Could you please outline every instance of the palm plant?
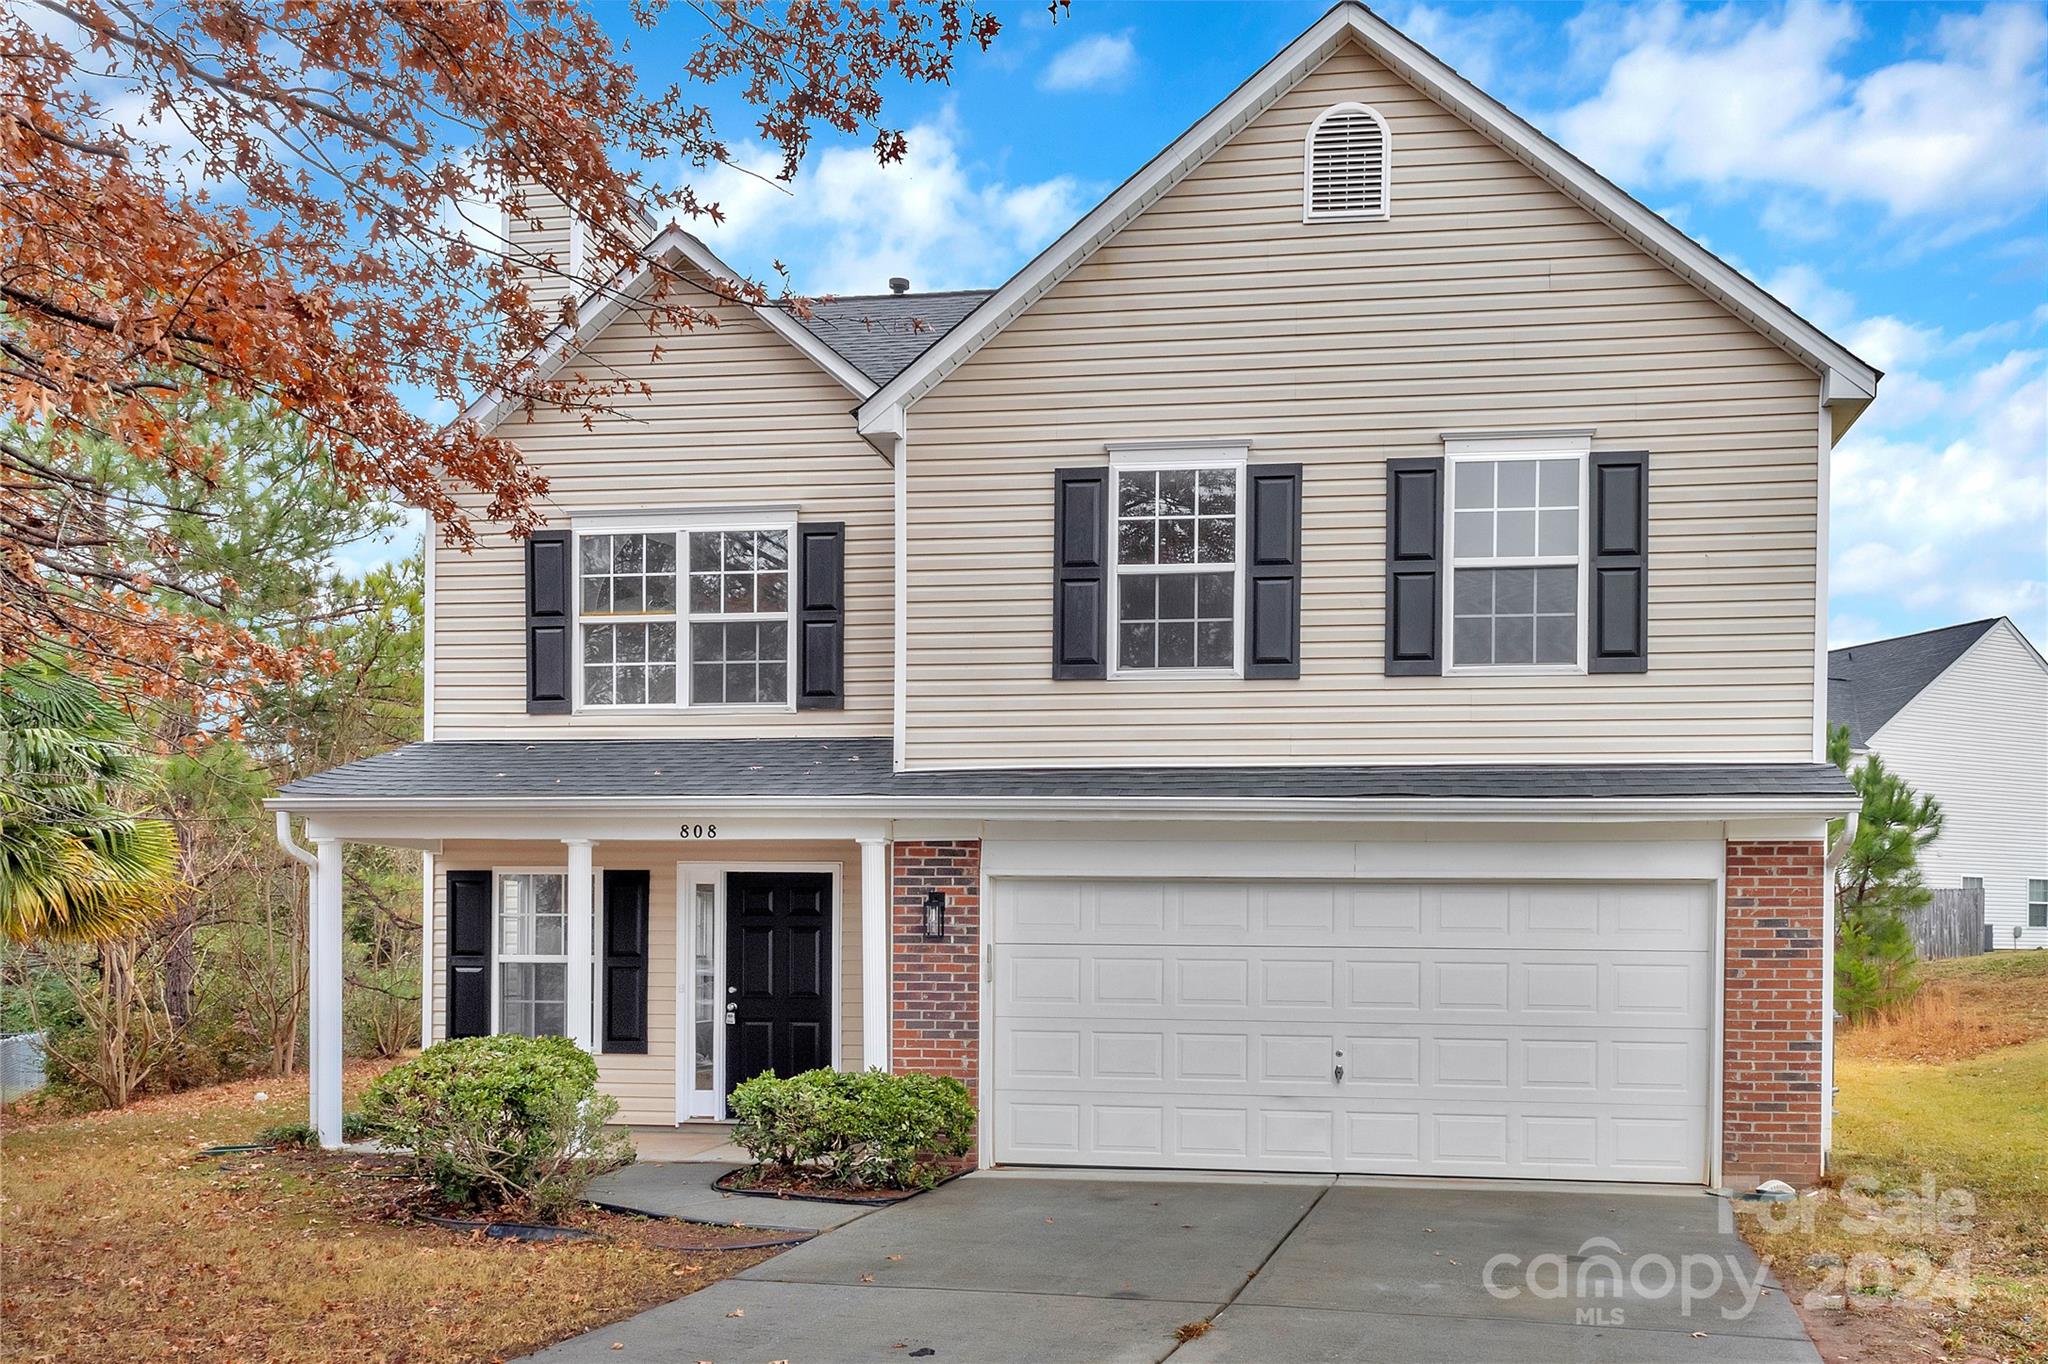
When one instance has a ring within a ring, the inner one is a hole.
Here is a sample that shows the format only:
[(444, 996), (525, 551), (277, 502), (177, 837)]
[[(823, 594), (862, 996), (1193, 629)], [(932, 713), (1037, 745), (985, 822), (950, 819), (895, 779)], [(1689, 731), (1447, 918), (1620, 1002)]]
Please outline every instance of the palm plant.
[(47, 661), (31, 658), (0, 672), (0, 930), (17, 942), (98, 942), (130, 933), (171, 906), (178, 887), (176, 837), (168, 823), (127, 814), (116, 801), (147, 792), (155, 781), (156, 765), (139, 747), (141, 729), (122, 708), (86, 682)]

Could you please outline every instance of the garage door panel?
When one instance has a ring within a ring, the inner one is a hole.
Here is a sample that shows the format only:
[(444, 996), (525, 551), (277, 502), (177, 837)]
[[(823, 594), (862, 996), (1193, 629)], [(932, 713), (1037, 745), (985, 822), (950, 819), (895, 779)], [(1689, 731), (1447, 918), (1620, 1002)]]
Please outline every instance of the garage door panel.
[(1589, 883), (1534, 886), (1491, 884), (1456, 886), (1308, 882), (1294, 883), (1109, 882), (1077, 881), (1012, 882), (1005, 927), (1011, 943), (1188, 944), (1292, 946), (1471, 946), (1511, 937), (1523, 947), (1700, 951), (1710, 947), (1711, 923), (1701, 918), (1696, 887)]
[(1005, 881), (996, 882), (992, 1127), (998, 1160), (1058, 1164), (1700, 1181), (1705, 1176), (1712, 978), (1712, 888), (1701, 884), (1571, 885)]
[(1695, 1028), (1710, 1000), (1711, 960), (1707, 954), (1491, 947), (1447, 948), (1329, 948), (1317, 953), (1304, 948), (1052, 944), (1000, 949), (996, 992), (1003, 1018), (1072, 1017), (1077, 1009), (1136, 1020), (1201, 1016), (1244, 1022), (1289, 1019), (1462, 1022), (1515, 1019), (1548, 1025), (1625, 1023), (1642, 1029)]
[(1004, 1159), (1024, 1163), (1094, 1163), (1146, 1168), (1317, 1170), (1351, 1173), (1463, 1174), (1478, 1177), (1539, 1177), (1697, 1181), (1703, 1158), (1697, 1109), (1676, 1106), (1615, 1113), (1526, 1103), (1480, 1107), (1444, 1101), (1362, 1105), (1282, 1099), (1242, 1104), (1205, 1103), (1193, 1098), (1162, 1098), (1153, 1103), (1137, 1096), (1095, 1103), (1068, 1093), (1023, 1093), (1003, 1102), (996, 1117), (1009, 1132)]
[[(1337, 1026), (1311, 1032), (1281, 1021), (1228, 1030), (1207, 1027), (1069, 1021), (1057, 1026), (1042, 1021), (1005, 1030), (997, 1050), (994, 1074), (999, 1088), (1060, 1086), (1102, 1097), (1174, 1091), (1344, 1098), (1354, 1092), (1377, 1100), (1410, 1099), (1433, 1093), (1622, 1107), (1705, 1103), (1707, 1069), (1703, 1039), (1675, 1032), (1662, 1038), (1621, 1037), (1604, 1028), (1502, 1028), (1483, 1025), (1407, 1025), (1371, 1029)], [(1336, 1078), (1337, 1052), (1343, 1052), (1344, 1077)]]

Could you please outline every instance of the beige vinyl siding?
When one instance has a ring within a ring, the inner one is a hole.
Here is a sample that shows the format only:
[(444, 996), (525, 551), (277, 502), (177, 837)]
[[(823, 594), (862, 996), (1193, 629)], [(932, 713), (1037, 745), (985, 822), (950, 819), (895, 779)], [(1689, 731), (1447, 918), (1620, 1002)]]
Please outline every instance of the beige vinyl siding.
[(648, 383), (651, 393), (618, 399), (618, 413), (595, 416), (587, 430), (582, 414), (553, 412), (508, 416), (499, 429), (550, 482), (544, 505), (551, 524), (565, 527), (570, 516), (650, 509), (700, 510), (795, 505), (802, 520), (847, 523), (845, 709), (737, 713), (717, 708), (536, 717), (525, 714), (524, 574), (522, 547), (494, 527), (483, 527), (482, 544), (470, 554), (434, 547), (434, 738), (739, 737), (784, 734), (884, 735), (890, 730), (893, 597), (893, 485), (890, 467), (855, 433), (849, 413), (855, 398), (744, 308), (719, 304), (704, 292), (690, 302), (711, 307), (719, 326), (650, 336), (644, 316), (623, 315), (595, 338), (579, 368)]
[(578, 286), (570, 271), (582, 263), (573, 260), (574, 215), (561, 198), (537, 183), (527, 182), (519, 186), (527, 219), (519, 222), (507, 211), (502, 215), (507, 247), (521, 266), (521, 272), (536, 303), (555, 303)]
[[(1058, 763), (1803, 760), (1812, 748), (1818, 470), (1818, 377), (1357, 49), (1347, 46), (1218, 150), (910, 409), (907, 763), (919, 767)], [(1644, 676), (1383, 677), (1384, 460), (1441, 454), (1443, 433), (1591, 427), (1597, 449), (1651, 452), (1651, 670)], [(1299, 681), (1050, 681), (1052, 470), (1103, 461), (1105, 442), (1247, 437), (1253, 462), (1304, 463), (1303, 675)], [(1391, 125), (1392, 215), (1388, 222), (1302, 222), (1302, 138), (1318, 112), (1343, 99), (1372, 104)]]
[[(620, 1121), (633, 1124), (673, 1124), (677, 1113), (678, 938), (677, 865), (711, 863), (742, 869), (748, 864), (836, 864), (841, 913), (835, 926), (842, 968), (838, 984), (842, 1069), (858, 1070), (862, 1063), (860, 850), (856, 844), (820, 841), (598, 844), (593, 851), (594, 868), (647, 869), (650, 873), (649, 1049), (645, 1055), (601, 1055), (597, 1058), (602, 1088), (621, 1102)], [(435, 860), (432, 979), (434, 1041), (446, 1036), (446, 873), (453, 870), (566, 869), (566, 853), (559, 843), (520, 841), (449, 841)]]

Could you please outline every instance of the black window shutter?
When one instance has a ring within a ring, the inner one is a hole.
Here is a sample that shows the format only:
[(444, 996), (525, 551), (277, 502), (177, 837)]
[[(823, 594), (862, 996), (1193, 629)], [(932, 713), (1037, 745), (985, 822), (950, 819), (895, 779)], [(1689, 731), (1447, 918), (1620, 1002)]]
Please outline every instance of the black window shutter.
[(648, 1049), (648, 1011), (650, 872), (643, 870), (608, 870), (603, 871), (603, 986), (604, 1014), (601, 1048), (608, 1053), (646, 1053)]
[(545, 530), (532, 532), (525, 545), (527, 589), (527, 713), (537, 715), (567, 714), (572, 710), (571, 681), (570, 601), (573, 584), (573, 538), (569, 531)]
[(1053, 677), (1057, 680), (1096, 679), (1107, 677), (1108, 600), (1107, 545), (1111, 471), (1107, 466), (1055, 470), (1054, 563), (1055, 592)]
[(1648, 454), (1641, 452), (1595, 453), (1590, 457), (1591, 545), (1589, 596), (1591, 612), (1588, 667), (1592, 673), (1638, 673), (1647, 671), (1647, 470)]
[(799, 709), (839, 709), (844, 707), (844, 563), (845, 527), (843, 522), (801, 523), (797, 529), (798, 614), (797, 627), (799, 633), (797, 705)]
[(1244, 676), (1249, 679), (1290, 679), (1300, 677), (1300, 644), (1302, 465), (1251, 466), (1246, 470), (1249, 536), (1246, 551), (1246, 603)]
[(1444, 663), (1442, 612), (1444, 461), (1440, 458), (1391, 459), (1387, 463), (1386, 537), (1385, 668), (1386, 675), (1441, 675)]
[(488, 1035), (491, 1031), (491, 949), (492, 933), (491, 872), (483, 870), (450, 870), (446, 876), (447, 929), (446, 1036), (452, 1038)]

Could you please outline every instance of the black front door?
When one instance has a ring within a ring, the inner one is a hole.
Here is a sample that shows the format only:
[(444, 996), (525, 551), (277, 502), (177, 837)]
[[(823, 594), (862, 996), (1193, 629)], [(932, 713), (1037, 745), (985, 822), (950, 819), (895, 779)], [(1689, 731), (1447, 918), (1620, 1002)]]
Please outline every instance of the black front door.
[(830, 1065), (832, 878), (826, 873), (732, 872), (727, 879), (728, 927), (726, 1066), (727, 1090), (767, 1070), (783, 1077)]

